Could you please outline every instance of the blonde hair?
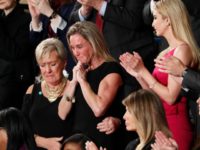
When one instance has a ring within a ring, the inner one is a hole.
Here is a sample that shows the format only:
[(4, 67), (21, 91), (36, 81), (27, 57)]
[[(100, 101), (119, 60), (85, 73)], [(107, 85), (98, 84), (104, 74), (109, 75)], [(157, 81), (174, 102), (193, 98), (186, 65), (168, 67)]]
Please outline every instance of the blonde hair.
[[(139, 135), (144, 139), (144, 143), (141, 145), (139, 146), (143, 147), (153, 139), (154, 139), (155, 133), (157, 131), (161, 131), (168, 137), (172, 136), (171, 135), (170, 131), (169, 131), (167, 123), (163, 106), (160, 99), (159, 98), (156, 94), (152, 92), (147, 90), (142, 89), (135, 92), (131, 93), (128, 97), (123, 100), (123, 105), (127, 107), (128, 111), (136, 118), (139, 130), (140, 132), (141, 130), (142, 135)], [(140, 134), (139, 131), (138, 134)]]
[(156, 9), (163, 17), (164, 18), (168, 16), (171, 22), (172, 31), (175, 37), (178, 39), (187, 43), (190, 48), (192, 53), (193, 59), (192, 65), (194, 66), (198, 66), (199, 69), (200, 67), (200, 54), (199, 49), (193, 34), (191, 28), (188, 12), (185, 6), (181, 0), (157, 0), (159, 1), (154, 0), (153, 2), (154, 4), (152, 9)]
[(70, 44), (70, 36), (75, 35), (73, 34), (78, 34), (82, 36), (82, 37), (90, 43), (93, 48), (94, 51), (93, 52), (94, 56), (96, 56), (100, 58), (104, 58), (106, 62), (107, 61), (114, 61), (114, 59), (110, 54), (103, 36), (102, 33), (100, 33), (98, 29), (94, 23), (87, 21), (83, 21), (81, 22), (77, 22), (69, 28), (68, 32), (67, 33), (67, 39), (69, 46)]
[(49, 54), (53, 51), (56, 51), (57, 52), (60, 59), (65, 62), (67, 59), (67, 51), (66, 51), (64, 46), (62, 42), (59, 40), (55, 38), (49, 38), (47, 39), (42, 41), (36, 48), (35, 54), (37, 62), (38, 64), (39, 62), (45, 54), (46, 55), (51, 55)]

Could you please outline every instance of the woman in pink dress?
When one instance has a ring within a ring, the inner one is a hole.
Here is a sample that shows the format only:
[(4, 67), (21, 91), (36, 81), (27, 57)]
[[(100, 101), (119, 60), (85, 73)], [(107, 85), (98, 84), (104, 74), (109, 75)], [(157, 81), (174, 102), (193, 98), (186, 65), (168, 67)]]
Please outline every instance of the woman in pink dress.
[(176, 77), (166, 73), (160, 71), (159, 65), (159, 61), (168, 57), (174, 56), (180, 59), (185, 65), (193, 68), (200, 66), (200, 56), (197, 45), (192, 34), (188, 19), (187, 11), (184, 5), (181, 0), (160, 0), (158, 1), (152, 1), (151, 5), (151, 9), (153, 14), (154, 19), (152, 25), (154, 27), (157, 36), (162, 36), (168, 41), (169, 47), (161, 52), (155, 61), (157, 65), (156, 66), (152, 75), (143, 64), (142, 60), (138, 53), (133, 52), (133, 54), (125, 53), (120, 56), (121, 65), (126, 69), (126, 71), (136, 78), (143, 88), (152, 90), (159, 95), (163, 103), (169, 127), (172, 133), (174, 138), (178, 144), (180, 150), (190, 150), (193, 139), (193, 133), (191, 125), (188, 114), (187, 101), (185, 97), (180, 96), (181, 86), (181, 80)]

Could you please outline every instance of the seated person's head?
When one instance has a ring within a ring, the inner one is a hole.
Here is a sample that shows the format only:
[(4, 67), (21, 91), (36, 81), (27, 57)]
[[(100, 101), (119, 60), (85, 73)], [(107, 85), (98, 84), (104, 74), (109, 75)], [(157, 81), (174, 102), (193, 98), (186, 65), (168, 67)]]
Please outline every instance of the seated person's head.
[(86, 141), (90, 141), (90, 140), (86, 135), (82, 134), (75, 134), (71, 136), (65, 140), (61, 149), (62, 150), (85, 150), (85, 145)]
[(34, 149), (35, 148), (34, 145), (35, 145), (33, 133), (27, 121), (22, 112), (15, 108), (6, 108), (8, 109), (1, 110), (0, 113), (0, 149), (3, 150), (18, 150), (23, 147), (25, 147), (30, 150)]
[(125, 121), (127, 131), (135, 131), (140, 135), (141, 135), (146, 139), (150, 139), (154, 138), (154, 135), (156, 131), (162, 131), (165, 135), (169, 137), (171, 134), (168, 128), (168, 127), (163, 106), (161, 101), (158, 96), (154, 93), (150, 91), (142, 89), (132, 93), (126, 98), (123, 101), (123, 103), (126, 108), (126, 112), (123, 117)]

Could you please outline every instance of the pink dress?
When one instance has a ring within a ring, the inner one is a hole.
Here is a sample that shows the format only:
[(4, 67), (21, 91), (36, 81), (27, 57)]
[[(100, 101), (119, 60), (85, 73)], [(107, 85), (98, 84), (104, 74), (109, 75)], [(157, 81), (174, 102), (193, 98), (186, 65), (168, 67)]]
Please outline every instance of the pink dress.
[[(183, 97), (178, 101), (172, 105), (168, 105), (163, 99), (162, 102), (165, 110), (167, 122), (168, 122), (168, 125), (173, 135), (173, 137), (177, 142), (179, 146), (179, 150), (190, 150), (192, 145), (193, 138), (193, 134), (191, 124), (189, 118), (187, 106), (187, 101), (185, 97)], [(160, 72), (159, 71), (157, 67), (156, 67), (153, 72), (153, 76), (162, 84), (166, 86), (167, 86), (168, 80), (168, 74)], [(169, 57), (173, 55), (175, 49), (173, 49), (163, 56), (166, 58)]]

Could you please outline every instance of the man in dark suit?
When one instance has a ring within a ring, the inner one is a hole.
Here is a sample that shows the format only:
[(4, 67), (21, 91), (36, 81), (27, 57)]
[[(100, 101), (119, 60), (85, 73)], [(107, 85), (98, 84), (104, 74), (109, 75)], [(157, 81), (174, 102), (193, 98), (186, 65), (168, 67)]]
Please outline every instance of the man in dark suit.
[[(103, 0), (78, 0), (75, 5), (74, 9), (71, 14), (70, 21), (72, 23), (79, 21), (87, 20), (91, 21), (96, 22), (99, 14), (103, 22), (102, 32), (106, 40), (109, 49), (112, 56), (117, 60), (122, 53), (129, 52), (137, 51), (141, 55), (143, 59), (145, 64), (149, 70), (153, 70), (153, 60), (157, 54), (157, 51), (155, 47), (153, 31), (152, 30), (151, 25), (145, 25), (143, 18), (143, 11), (144, 5), (147, 0), (111, 0), (107, 1)], [(129, 84), (132, 88), (132, 90), (138, 88), (136, 81), (132, 79), (129, 75), (125, 75), (125, 79), (127, 84)]]
[(33, 83), (34, 79), (33, 65), (34, 54), (34, 50), (31, 48), (29, 40), (29, 24), (31, 19), (29, 14), (22, 9), (19, 4), (19, 0), (2, 0), (0, 4), (0, 110), (4, 108), (12, 106), (12, 107), (16, 107), (21, 108), (23, 97), (29, 85)]

